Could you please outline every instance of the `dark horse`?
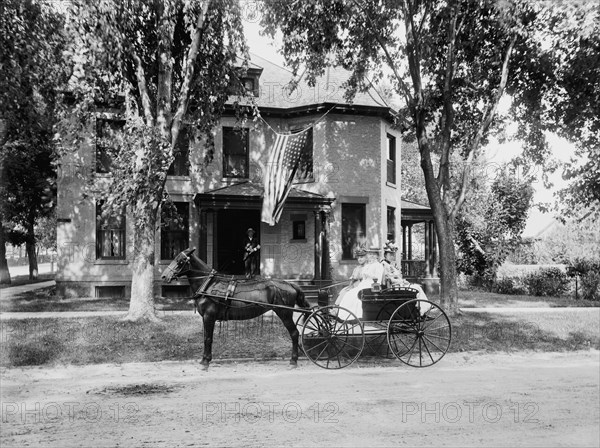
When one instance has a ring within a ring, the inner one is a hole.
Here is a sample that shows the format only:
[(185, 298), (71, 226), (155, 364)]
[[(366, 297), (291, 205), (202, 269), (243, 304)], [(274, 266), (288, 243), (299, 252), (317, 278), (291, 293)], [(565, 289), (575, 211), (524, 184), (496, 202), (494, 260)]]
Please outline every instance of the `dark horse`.
[[(212, 358), (212, 346), (214, 329), (216, 320), (245, 320), (257, 317), (272, 309), (281, 320), (291, 336), (293, 345), (290, 363), (292, 367), (297, 367), (299, 333), (293, 319), (293, 307), (310, 308), (302, 290), (298, 286), (281, 280), (263, 279), (248, 280), (242, 279), (235, 280), (230, 276), (216, 274), (206, 263), (192, 253), (196, 249), (186, 249), (178, 255), (164, 271), (161, 278), (168, 283), (177, 277), (186, 275), (195, 293), (196, 306), (203, 319), (204, 327), (204, 351), (201, 364), (206, 371)], [(269, 307), (269, 305), (280, 305), (288, 308)], [(232, 299), (224, 299), (227, 295)], [(199, 288), (203, 288), (199, 295)]]

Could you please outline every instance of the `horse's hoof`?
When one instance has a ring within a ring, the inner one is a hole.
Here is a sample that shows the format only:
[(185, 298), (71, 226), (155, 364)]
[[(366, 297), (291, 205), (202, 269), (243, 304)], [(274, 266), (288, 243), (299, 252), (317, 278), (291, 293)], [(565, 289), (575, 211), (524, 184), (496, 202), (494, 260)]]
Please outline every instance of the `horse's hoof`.
[(290, 363), (288, 367), (289, 370), (296, 369), (298, 367), (297, 363)]
[(200, 369), (201, 367), (201, 371), (208, 371), (208, 366), (209, 368), (208, 364), (201, 364)]

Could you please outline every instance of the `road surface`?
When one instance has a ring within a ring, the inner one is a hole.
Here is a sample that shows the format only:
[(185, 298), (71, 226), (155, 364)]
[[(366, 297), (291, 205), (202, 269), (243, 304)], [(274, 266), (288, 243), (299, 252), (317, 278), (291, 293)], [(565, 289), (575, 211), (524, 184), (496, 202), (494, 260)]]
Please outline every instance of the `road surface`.
[(263, 363), (213, 363), (209, 372), (200, 372), (198, 362), (166, 362), (137, 364), (18, 368), (2, 370), (2, 446), (238, 446), (243, 447), (298, 446), (508, 446), (599, 446), (600, 442), (600, 354), (593, 351), (571, 353), (518, 353), (510, 354), (450, 353), (435, 366), (424, 369), (409, 368), (395, 362), (361, 363), (339, 371), (325, 371), (302, 359), (297, 370), (288, 370), (284, 361)]

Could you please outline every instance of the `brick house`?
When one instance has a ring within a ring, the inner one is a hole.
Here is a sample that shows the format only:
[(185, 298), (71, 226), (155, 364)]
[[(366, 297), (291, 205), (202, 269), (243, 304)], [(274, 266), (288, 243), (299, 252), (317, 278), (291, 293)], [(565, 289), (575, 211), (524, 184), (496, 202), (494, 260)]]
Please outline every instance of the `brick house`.
[[(193, 129), (186, 132), (177, 157), (169, 172), (167, 187), (181, 218), (179, 224), (166, 226), (157, 232), (155, 287), (157, 296), (185, 295), (189, 293), (186, 279), (170, 285), (162, 285), (160, 274), (176, 254), (188, 247), (196, 247), (198, 255), (222, 273), (243, 274), (243, 239), (248, 228), (255, 229), (261, 242), (260, 275), (306, 282), (347, 279), (356, 264), (352, 250), (360, 243), (380, 249), (387, 239), (403, 240), (403, 258), (408, 258), (407, 242), (414, 224), (425, 223), (428, 246), (424, 268), (418, 275), (435, 284), (435, 241), (429, 208), (402, 202), (399, 172), (401, 135), (392, 125), (392, 110), (374, 88), (357, 95), (352, 104), (345, 101), (342, 85), (349, 73), (339, 69), (329, 69), (313, 88), (302, 80), (292, 93), (287, 87), (292, 77), (291, 72), (253, 54), (245, 85), (255, 93), (263, 120), (239, 126), (232, 109), (215, 131), (215, 151), (211, 164), (204, 165), (205, 148), (196, 141)], [(132, 223), (125, 215), (103, 223), (97, 220), (98, 205), (80, 196), (87, 175), (108, 176), (109, 163), (93, 137), (82, 146), (76, 160), (63, 160), (58, 187), (58, 270), (56, 278), (59, 295), (99, 297), (128, 295), (131, 281)], [(305, 176), (301, 183), (295, 183), (278, 225), (272, 226), (260, 221), (263, 183), (269, 152), (278, 133), (288, 133), (311, 126), (309, 137), (311, 152), (306, 155)], [(80, 167), (95, 166), (95, 175)]]

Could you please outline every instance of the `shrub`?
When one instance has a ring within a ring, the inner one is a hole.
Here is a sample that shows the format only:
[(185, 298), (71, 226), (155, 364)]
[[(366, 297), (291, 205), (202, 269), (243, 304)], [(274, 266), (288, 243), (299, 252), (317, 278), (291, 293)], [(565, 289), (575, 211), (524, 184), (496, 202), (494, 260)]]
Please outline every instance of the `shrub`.
[(572, 277), (580, 276), (581, 298), (587, 300), (600, 300), (600, 260), (592, 260), (579, 258), (570, 263), (567, 270), (568, 275)]
[(517, 277), (503, 277), (505, 278), (496, 279), (492, 287), (492, 291), (499, 294), (516, 295), (520, 295), (528, 293), (526, 289), (521, 278)]
[(570, 284), (570, 280), (565, 272), (558, 268), (546, 268), (533, 273), (528, 274), (524, 279), (524, 282), (530, 295), (537, 296), (559, 296), (567, 291)]

